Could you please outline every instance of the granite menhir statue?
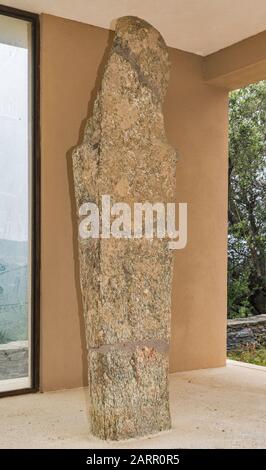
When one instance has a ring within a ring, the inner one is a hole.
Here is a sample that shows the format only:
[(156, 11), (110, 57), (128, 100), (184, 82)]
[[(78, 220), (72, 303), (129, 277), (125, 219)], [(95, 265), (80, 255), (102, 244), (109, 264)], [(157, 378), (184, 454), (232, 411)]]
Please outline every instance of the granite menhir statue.
[[(170, 428), (171, 424), (169, 409), (168, 382), (168, 357), (170, 330), (171, 292), (173, 261), (173, 251), (169, 249), (167, 239), (125, 238), (85, 238), (79, 237), (80, 276), (87, 344), (91, 426), (93, 434), (103, 439), (124, 439), (158, 432)], [(101, 86), (94, 104), (93, 112), (86, 125), (83, 143), (73, 151), (73, 167), (77, 211), (86, 202), (93, 202), (100, 206), (102, 195), (109, 195), (112, 202), (125, 202), (131, 206), (136, 202), (174, 202), (175, 186), (176, 152), (168, 143), (166, 139), (162, 106), (168, 83), (169, 73), (169, 62), (167, 48), (160, 33), (146, 22), (136, 17), (123, 17), (118, 20), (112, 47), (106, 64)], [(83, 216), (78, 215), (80, 223)]]

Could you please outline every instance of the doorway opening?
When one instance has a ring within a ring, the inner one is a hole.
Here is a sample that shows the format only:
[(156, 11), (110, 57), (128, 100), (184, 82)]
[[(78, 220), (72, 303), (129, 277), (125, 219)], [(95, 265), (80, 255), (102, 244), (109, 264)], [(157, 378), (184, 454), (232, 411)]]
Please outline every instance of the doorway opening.
[(230, 93), (229, 102), (229, 170), (228, 183), (229, 187), (228, 226), (228, 326), (227, 345), (228, 355), (230, 359), (266, 366), (266, 220), (266, 173), (265, 169), (266, 155), (266, 79)]

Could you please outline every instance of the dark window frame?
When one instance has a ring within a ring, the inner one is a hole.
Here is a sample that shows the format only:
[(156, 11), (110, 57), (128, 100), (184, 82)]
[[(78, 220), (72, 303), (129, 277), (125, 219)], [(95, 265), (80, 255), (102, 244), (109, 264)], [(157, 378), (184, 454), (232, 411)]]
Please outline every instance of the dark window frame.
[(4, 396), (18, 395), (27, 393), (31, 393), (39, 391), (40, 370), (40, 32), (39, 15), (29, 12), (5, 6), (0, 4), (0, 15), (3, 15), (27, 21), (31, 23), (32, 82), (32, 177), (31, 185), (32, 193), (31, 205), (32, 211), (32, 242), (31, 265), (32, 272), (31, 281), (32, 296), (31, 297), (31, 387), (27, 388), (3, 392), (0, 392), (0, 398)]

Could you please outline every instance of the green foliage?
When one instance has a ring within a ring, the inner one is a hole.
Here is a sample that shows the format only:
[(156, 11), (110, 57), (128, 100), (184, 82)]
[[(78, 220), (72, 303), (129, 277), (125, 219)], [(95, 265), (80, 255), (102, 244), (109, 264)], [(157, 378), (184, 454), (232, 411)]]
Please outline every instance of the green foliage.
[(240, 361), (254, 364), (264, 366), (266, 366), (266, 348), (264, 347), (265, 348), (254, 349), (256, 348), (243, 349), (235, 351), (229, 352), (227, 356), (231, 359)]
[(265, 279), (265, 250), (266, 244), (265, 221), (265, 199), (266, 189), (265, 170), (266, 148), (266, 81), (262, 81), (231, 93), (229, 103), (229, 200), (228, 217), (229, 221), (228, 236), (228, 318), (265, 313), (265, 296), (266, 292)]

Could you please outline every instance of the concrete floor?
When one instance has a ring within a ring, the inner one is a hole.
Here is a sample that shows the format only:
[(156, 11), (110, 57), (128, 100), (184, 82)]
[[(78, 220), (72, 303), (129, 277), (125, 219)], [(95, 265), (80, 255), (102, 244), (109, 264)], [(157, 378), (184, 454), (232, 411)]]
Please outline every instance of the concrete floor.
[(85, 389), (78, 389), (5, 398), (0, 400), (0, 448), (84, 448), (88, 449), (107, 448), (264, 448), (266, 443), (266, 368), (245, 366), (230, 360), (226, 368), (210, 369), (172, 374), (170, 378), (170, 391), (172, 422), (172, 429), (164, 433), (144, 438), (115, 442), (105, 442), (91, 436), (88, 431), (87, 402)]

